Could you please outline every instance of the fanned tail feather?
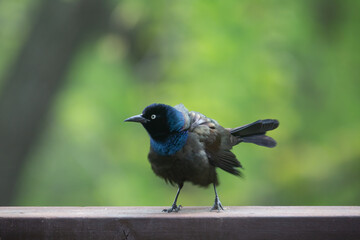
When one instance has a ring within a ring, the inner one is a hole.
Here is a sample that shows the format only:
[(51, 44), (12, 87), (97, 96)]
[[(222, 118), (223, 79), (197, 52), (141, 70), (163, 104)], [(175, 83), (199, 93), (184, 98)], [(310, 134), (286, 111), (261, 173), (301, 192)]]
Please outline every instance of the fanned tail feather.
[(276, 142), (274, 139), (268, 136), (264, 135), (252, 135), (254, 136), (250, 136), (241, 138), (242, 142), (253, 143), (262, 146), (271, 148), (275, 147), (277, 143)]
[(279, 122), (278, 120), (270, 119), (267, 119), (263, 120), (259, 120), (255, 122), (242, 126), (235, 128), (230, 130), (230, 133), (234, 136), (238, 138), (238, 143), (242, 142), (253, 143), (262, 146), (272, 148), (276, 146), (276, 141), (272, 138), (268, 136), (265, 135), (267, 131), (270, 131), (275, 129), (279, 126)]

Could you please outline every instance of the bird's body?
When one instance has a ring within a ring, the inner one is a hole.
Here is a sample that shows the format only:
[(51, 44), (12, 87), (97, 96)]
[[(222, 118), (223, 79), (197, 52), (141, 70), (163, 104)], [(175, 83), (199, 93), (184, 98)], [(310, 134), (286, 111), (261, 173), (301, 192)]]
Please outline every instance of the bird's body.
[(183, 148), (172, 155), (161, 155), (157, 153), (151, 148), (148, 156), (153, 172), (172, 184), (176, 184), (178, 185), (187, 181), (191, 182), (194, 184), (202, 186), (207, 186), (212, 183), (218, 183), (214, 166), (210, 164), (206, 153), (203, 149), (203, 143), (201, 142), (196, 134), (191, 132), (188, 135), (187, 141)]
[[(220, 126), (216, 121), (212, 120), (197, 112), (188, 112), (181, 104), (174, 107), (182, 113), (184, 120), (184, 124), (180, 133), (175, 133), (181, 136), (186, 135), (186, 141), (179, 151), (169, 155), (164, 155), (157, 151), (155, 140), (153, 139), (148, 157), (154, 172), (159, 176), (172, 183), (180, 184), (186, 181), (192, 182), (194, 184), (202, 186), (207, 186), (213, 183), (218, 184), (214, 161), (219, 159), (218, 155), (232, 154), (229, 151), (237, 142), (236, 138), (231, 135), (229, 131)], [(175, 137), (168, 139), (169, 143), (164, 145), (172, 147), (176, 146), (178, 142)], [(240, 165), (235, 159), (231, 159), (234, 167), (239, 167)]]
[(242, 142), (249, 142), (268, 147), (273, 147), (277, 144), (273, 139), (265, 135), (266, 131), (275, 129), (278, 125), (278, 120), (262, 120), (240, 127), (232, 129), (226, 129), (221, 126), (215, 121), (198, 112), (190, 112), (181, 104), (174, 107), (163, 104), (152, 104), (145, 108), (142, 114), (127, 119), (127, 121), (141, 122), (150, 135), (150, 150), (148, 157), (153, 171), (157, 175), (163, 178), (168, 182), (178, 185), (179, 189), (174, 202), (171, 208), (167, 210), (168, 212), (180, 210), (176, 204), (177, 198), (184, 182), (191, 182), (196, 185), (205, 186), (205, 187), (213, 183), (216, 196), (213, 209), (222, 209), (215, 187), (218, 183), (216, 171), (217, 167), (235, 175), (241, 175), (239, 168), (243, 167), (231, 151), (232, 147)]

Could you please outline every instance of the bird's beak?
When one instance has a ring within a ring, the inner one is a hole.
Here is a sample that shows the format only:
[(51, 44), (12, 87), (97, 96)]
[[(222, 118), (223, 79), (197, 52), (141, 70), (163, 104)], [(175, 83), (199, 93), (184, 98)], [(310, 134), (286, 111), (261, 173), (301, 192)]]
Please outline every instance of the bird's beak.
[(126, 120), (123, 121), (125, 122), (134, 122), (145, 123), (149, 121), (149, 120), (143, 117), (142, 114), (138, 114), (140, 115), (136, 115), (126, 119)]

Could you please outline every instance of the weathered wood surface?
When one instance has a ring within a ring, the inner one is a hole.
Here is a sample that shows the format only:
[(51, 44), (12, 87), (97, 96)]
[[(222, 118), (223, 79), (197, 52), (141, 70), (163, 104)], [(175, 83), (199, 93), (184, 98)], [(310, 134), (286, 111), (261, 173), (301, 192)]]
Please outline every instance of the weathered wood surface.
[(303, 240), (312, 239), (320, 240), (343, 239), (360, 239), (360, 207), (337, 207), (333, 206), (311, 207), (274, 207), (244, 206), (242, 207), (227, 207), (224, 212), (209, 212), (209, 207), (185, 207), (178, 213), (161, 213), (162, 207), (0, 207), (0, 240), (17, 239), (145, 239), (250, 239), (299, 239)]

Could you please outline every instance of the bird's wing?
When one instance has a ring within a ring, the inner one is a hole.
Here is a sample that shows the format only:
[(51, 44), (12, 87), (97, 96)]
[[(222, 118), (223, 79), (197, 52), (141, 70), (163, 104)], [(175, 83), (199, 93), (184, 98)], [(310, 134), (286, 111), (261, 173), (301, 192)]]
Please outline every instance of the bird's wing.
[[(237, 159), (235, 155), (231, 152), (232, 144), (231, 140), (232, 136), (227, 133), (229, 132), (220, 126), (209, 132), (215, 137), (208, 139), (205, 143), (206, 152), (208, 153), (208, 157), (210, 164), (220, 168), (223, 170), (235, 175), (241, 176), (241, 172), (236, 168), (242, 168), (241, 164)], [(211, 140), (214, 139), (216, 140)]]
[(208, 118), (204, 115), (198, 112), (193, 111), (189, 112), (183, 104), (179, 104), (175, 106), (174, 107), (174, 108), (182, 113), (184, 117), (184, 125), (183, 130), (186, 130), (193, 131), (196, 127), (201, 126), (207, 126), (211, 128), (215, 128), (215, 125), (219, 125), (218, 124), (215, 120)]
[(230, 151), (232, 147), (237, 141), (236, 137), (233, 137), (228, 130), (225, 129), (221, 126), (213, 119), (209, 118), (202, 114), (197, 112), (188, 112), (189, 120), (189, 131), (195, 133), (198, 137), (200, 142), (202, 142), (210, 164), (216, 167), (218, 167), (232, 174), (237, 175), (241, 175), (241, 172), (237, 168), (241, 167), (241, 163), (237, 160), (235, 155)]
[(223, 151), (214, 158), (215, 160), (210, 162), (215, 166), (221, 168), (221, 169), (234, 175), (241, 176), (242, 176), (242, 172), (241, 172), (236, 168), (242, 168), (242, 167), (240, 163), (236, 158), (236, 157), (231, 151), (227, 150), (228, 151)]
[(188, 115), (189, 116), (190, 126), (190, 131), (192, 131), (196, 128), (200, 126), (206, 126), (211, 129), (215, 129), (216, 125), (218, 125), (218, 123), (214, 120), (210, 118), (208, 118), (204, 115), (200, 113), (194, 111), (190, 111)]

